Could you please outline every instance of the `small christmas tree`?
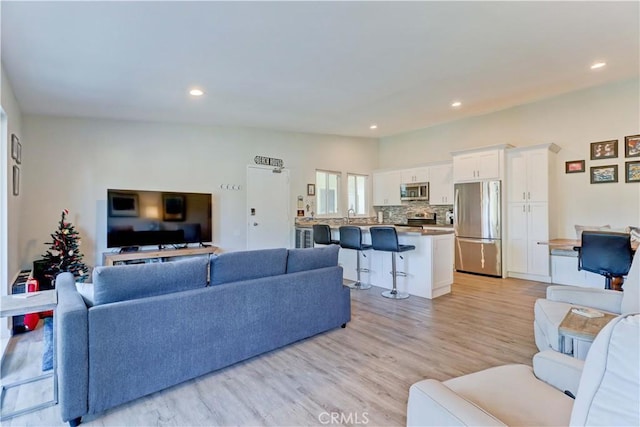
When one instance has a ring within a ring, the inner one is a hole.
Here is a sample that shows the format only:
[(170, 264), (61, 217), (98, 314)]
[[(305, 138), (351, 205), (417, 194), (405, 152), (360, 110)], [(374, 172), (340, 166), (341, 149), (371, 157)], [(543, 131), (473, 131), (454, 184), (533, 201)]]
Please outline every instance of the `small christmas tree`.
[(51, 246), (43, 256), (47, 266), (45, 272), (45, 276), (53, 280), (61, 272), (70, 272), (75, 276), (77, 281), (83, 282), (87, 275), (87, 266), (82, 262), (83, 256), (79, 249), (80, 243), (80, 239), (79, 234), (71, 223), (66, 220), (69, 211), (65, 208), (62, 212), (58, 228), (51, 236), (54, 241), (45, 243)]

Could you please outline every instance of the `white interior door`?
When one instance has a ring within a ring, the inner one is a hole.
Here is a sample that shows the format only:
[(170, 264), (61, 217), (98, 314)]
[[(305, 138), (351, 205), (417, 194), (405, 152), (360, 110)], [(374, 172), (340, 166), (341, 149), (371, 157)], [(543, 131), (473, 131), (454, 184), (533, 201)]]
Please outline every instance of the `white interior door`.
[(247, 173), (247, 248), (251, 250), (257, 249), (291, 247), (292, 226), (290, 222), (289, 195), (289, 171), (283, 168), (276, 174), (273, 168), (255, 167), (249, 165)]

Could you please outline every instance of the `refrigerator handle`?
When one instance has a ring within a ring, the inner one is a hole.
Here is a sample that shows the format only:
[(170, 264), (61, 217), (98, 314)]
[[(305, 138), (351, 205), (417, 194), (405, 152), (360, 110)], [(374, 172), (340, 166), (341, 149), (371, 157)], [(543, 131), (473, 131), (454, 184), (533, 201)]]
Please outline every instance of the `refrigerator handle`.
[(459, 189), (457, 188), (455, 189), (454, 200), (453, 214), (454, 218), (454, 232), (457, 234), (460, 219), (458, 214), (459, 208), (458, 210), (460, 196), (459, 195)]

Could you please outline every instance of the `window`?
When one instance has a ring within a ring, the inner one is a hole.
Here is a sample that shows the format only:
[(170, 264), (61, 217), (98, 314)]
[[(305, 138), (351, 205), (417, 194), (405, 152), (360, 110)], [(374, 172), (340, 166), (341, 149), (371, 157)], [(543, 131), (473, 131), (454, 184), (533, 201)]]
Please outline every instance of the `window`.
[(353, 209), (356, 215), (367, 215), (367, 202), (366, 197), (367, 179), (367, 175), (348, 174), (348, 209)]
[(317, 215), (338, 215), (340, 207), (339, 205), (340, 195), (340, 181), (341, 173), (337, 172), (324, 171), (316, 170), (316, 191)]

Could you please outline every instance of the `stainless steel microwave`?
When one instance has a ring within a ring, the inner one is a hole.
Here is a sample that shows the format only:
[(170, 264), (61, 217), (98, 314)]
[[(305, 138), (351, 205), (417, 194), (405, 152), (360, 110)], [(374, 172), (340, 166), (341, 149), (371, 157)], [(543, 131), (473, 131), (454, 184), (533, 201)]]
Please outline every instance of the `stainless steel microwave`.
[(429, 200), (429, 184), (425, 182), (426, 183), (413, 183), (401, 184), (400, 188), (400, 192), (401, 200), (405, 201), (412, 200)]

